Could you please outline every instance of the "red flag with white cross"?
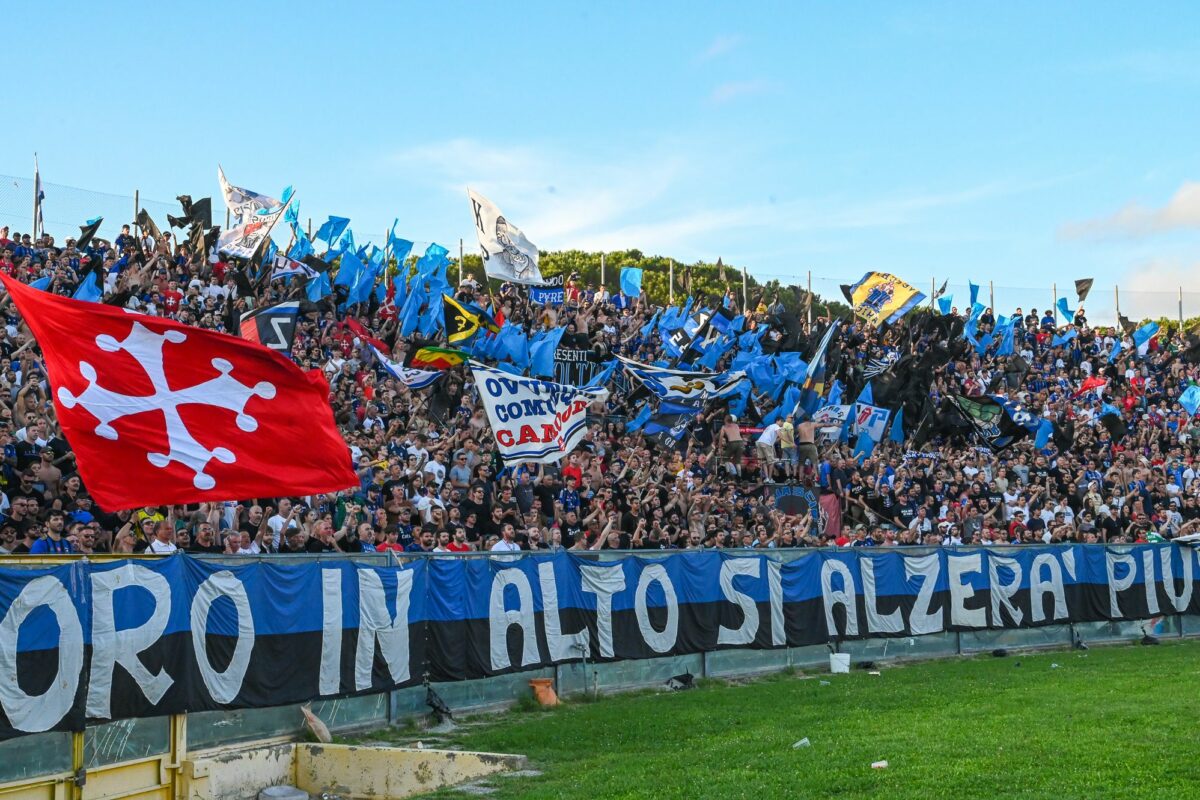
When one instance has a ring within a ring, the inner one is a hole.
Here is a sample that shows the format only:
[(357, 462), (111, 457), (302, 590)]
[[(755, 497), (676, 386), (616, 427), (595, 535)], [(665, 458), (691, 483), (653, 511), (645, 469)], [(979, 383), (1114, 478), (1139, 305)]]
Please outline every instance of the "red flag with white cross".
[(334, 422), (326, 379), (318, 371), (306, 372), (280, 354), (246, 340), (100, 304), (78, 301), (43, 292), (0, 275), (5, 286), (42, 350), (59, 423), (76, 456), (76, 464), (87, 490), (106, 511), (152, 505), (331, 492), (358, 485), (349, 451)]

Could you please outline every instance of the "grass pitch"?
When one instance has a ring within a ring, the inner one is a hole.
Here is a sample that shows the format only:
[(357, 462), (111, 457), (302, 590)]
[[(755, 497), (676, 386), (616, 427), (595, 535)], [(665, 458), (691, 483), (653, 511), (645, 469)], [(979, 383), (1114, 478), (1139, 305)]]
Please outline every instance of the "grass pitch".
[[(780, 675), (740, 685), (709, 682), (691, 691), (602, 697), (598, 702), (569, 702), (553, 711), (521, 710), (467, 726), (452, 738), (454, 747), (527, 754), (538, 776), (489, 778), (492, 798), (751, 798), (1052, 798), (1200, 798), (1200, 698), (1200, 642), (1170, 642), (1157, 647), (1124, 646), (997, 658), (988, 656), (885, 667), (878, 677), (856, 670), (849, 675)], [(461, 799), (470, 795), (447, 789), (432, 797)], [(812, 746), (794, 750), (793, 744), (806, 736)], [(888, 760), (887, 769), (872, 769), (871, 762)]]

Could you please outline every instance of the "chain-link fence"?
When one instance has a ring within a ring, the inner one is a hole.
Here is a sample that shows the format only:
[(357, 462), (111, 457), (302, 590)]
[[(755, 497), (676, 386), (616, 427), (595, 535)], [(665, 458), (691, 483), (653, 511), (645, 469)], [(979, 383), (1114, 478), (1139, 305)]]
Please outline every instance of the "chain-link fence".
[[(1200, 292), (1179, 286), (1157, 286), (1149, 290), (1138, 287), (1117, 286), (1096, 281), (1083, 304), (1078, 302), (1073, 279), (1065, 278), (1057, 283), (1052, 281), (1041, 287), (1015, 287), (984, 281), (979, 284), (978, 301), (992, 309), (996, 315), (1012, 315), (1018, 308), (1027, 316), (1035, 308), (1040, 316), (1052, 308), (1060, 325), (1068, 322), (1056, 308), (1058, 298), (1066, 298), (1068, 309), (1076, 313), (1082, 307), (1090, 325), (1116, 325), (1118, 312), (1132, 320), (1154, 319), (1185, 320), (1200, 316)], [(830, 300), (843, 301), (840, 285), (859, 279), (860, 274), (846, 280), (806, 273), (779, 275), (768, 272), (756, 273), (751, 270), (760, 281), (779, 280), (783, 285), (797, 284), (806, 289), (811, 279), (811, 289), (819, 296)], [(946, 288), (946, 294), (952, 297), (952, 306), (965, 314), (971, 307), (969, 284), (950, 282)], [(899, 275), (926, 295), (925, 305), (931, 305), (934, 292), (940, 289), (945, 278), (925, 279)]]
[[(134, 222), (138, 208), (145, 208), (161, 229), (168, 229), (167, 215), (182, 213), (177, 201), (150, 199), (134, 193), (116, 194), (45, 182), (43, 208), (44, 230), (60, 242), (79, 233), (79, 226), (98, 215), (104, 218), (98, 236), (112, 240), (120, 231), (122, 225)], [(1150, 288), (1095, 283), (1084, 305), (1090, 324), (1115, 325), (1118, 312), (1134, 320), (1163, 318), (1185, 320), (1200, 316), (1200, 292), (1177, 286), (1157, 286)], [(1040, 287), (1018, 287), (981, 282), (978, 301), (1007, 316), (1019, 308), (1027, 315), (1033, 308), (1041, 312), (1054, 307), (1058, 297), (1067, 297), (1069, 309), (1078, 310), (1073, 279), (1065, 277), (1056, 286), (1053, 280)], [(13, 233), (32, 231), (34, 179), (0, 175), (0, 225), (7, 225)], [(837, 278), (804, 272), (782, 273), (750, 269), (759, 282), (778, 280), (785, 285), (808, 285), (823, 299), (841, 300), (840, 285), (860, 277)], [(953, 305), (963, 312), (970, 307), (969, 286), (952, 282), (945, 291), (953, 297)], [(944, 280), (901, 275), (929, 297)], [(193, 197), (214, 197), (214, 224), (227, 225), (219, 191), (197, 192)], [(386, 243), (387, 234), (355, 230), (357, 242)], [(302, 216), (302, 224), (315, 231), (323, 219), (308, 220)], [(421, 252), (428, 242), (415, 242), (414, 252)]]

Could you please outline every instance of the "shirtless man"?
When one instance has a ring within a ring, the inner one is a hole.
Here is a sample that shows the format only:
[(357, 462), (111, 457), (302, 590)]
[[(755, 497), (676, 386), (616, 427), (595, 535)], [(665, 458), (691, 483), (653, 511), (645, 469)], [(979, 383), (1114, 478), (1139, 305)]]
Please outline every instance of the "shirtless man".
[(816, 423), (811, 420), (805, 420), (795, 427), (795, 437), (801, 470), (815, 469), (819, 461), (819, 453), (815, 443), (815, 438), (817, 427)]

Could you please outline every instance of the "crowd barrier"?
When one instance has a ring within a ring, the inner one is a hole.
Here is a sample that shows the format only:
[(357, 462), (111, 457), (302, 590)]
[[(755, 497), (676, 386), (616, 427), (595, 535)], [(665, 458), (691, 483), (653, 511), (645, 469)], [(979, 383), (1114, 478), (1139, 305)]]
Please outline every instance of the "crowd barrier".
[[(0, 743), (0, 787), (114, 765), (177, 758), (181, 748), (193, 752), (237, 744), (294, 738), (304, 733), (298, 702), (265, 708), (218, 709), (173, 716), (159, 715), (88, 724), (82, 732), (57, 731), (20, 736)], [(1170, 554), (1174, 586), (1170, 594), (1160, 583), (1162, 614), (1147, 619), (1080, 621), (1021, 628), (946, 630), (918, 635), (895, 634), (836, 641), (836, 647), (855, 658), (882, 662), (968, 655), (1000, 648), (1066, 648), (1079, 638), (1091, 644), (1136, 641), (1148, 633), (1163, 637), (1200, 636), (1200, 616), (1188, 601), (1184, 613), (1170, 613), (1183, 591), (1183, 565), (1193, 551), (1165, 546), (1148, 548), (1084, 546), (1106, 562), (1110, 555), (1117, 559), (1116, 584), (1117, 603), (1147, 595), (1141, 577), (1147, 563), (1158, 573), (1164, 551)], [(551, 678), (560, 694), (599, 693), (658, 685), (677, 674), (690, 673), (698, 677), (730, 677), (768, 673), (790, 668), (822, 668), (828, 664), (828, 645), (824, 643), (768, 649), (715, 649), (628, 660), (579, 659), (476, 679), (433, 683), (436, 690), (456, 712), (499, 707), (527, 695), (530, 678)], [(425, 686), (413, 685), (384, 692), (316, 701), (312, 708), (335, 732), (384, 726), (425, 714)], [(386, 556), (366, 556), (340, 559), (224, 558), (203, 562), (217, 570), (274, 562), (355, 565), (371, 568), (396, 568), (396, 560)], [(911, 558), (934, 556), (944, 561), (981, 552), (973, 549), (913, 549), (905, 552)], [(768, 557), (782, 565), (823, 555), (839, 555), (828, 551), (781, 551)], [(597, 565), (616, 565), (631, 562), (653, 563), (657, 559), (614, 553), (594, 559)], [(508, 569), (514, 564), (480, 556), (454, 561), (478, 563), (490, 569)], [(1061, 566), (1066, 548), (1030, 548), (1030, 561), (1053, 554)], [(46, 574), (43, 566), (8, 570), (4, 573)], [(1002, 559), (1021, 552), (1021, 547), (994, 552)], [(717, 555), (724, 561), (744, 556), (734, 551)], [(0, 597), (6, 611), (13, 597), (5, 591)], [(145, 559), (139, 565), (166, 561)], [(1015, 595), (1019, 609), (1026, 599)], [(21, 561), (6, 559), (5, 568)], [(1091, 555), (1076, 564), (1096, 560)], [(1053, 567), (1040, 567), (1047, 576)]]
[(318, 699), (380, 694), (430, 681), (461, 681), (548, 669), (574, 662), (611, 662), (739, 649), (774, 650), (878, 637), (903, 637), (1153, 618), (1166, 614), (1200, 613), (1200, 592), (1193, 591), (1197, 551), (1187, 546), (1154, 544), (1122, 547), (1088, 546), (902, 549), (864, 548), (779, 551), (730, 550), (611, 555), (573, 553), (411, 557), (394, 564), (347, 559), (200, 559), (181, 555), (151, 560), (76, 561), (33, 569), (0, 569), (0, 739), (55, 730), (80, 731), (88, 722), (284, 705)]

